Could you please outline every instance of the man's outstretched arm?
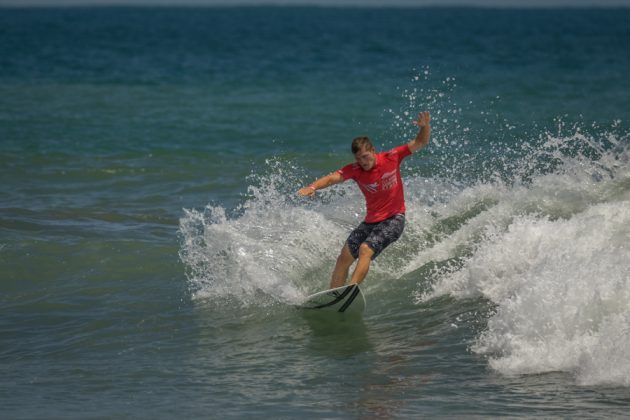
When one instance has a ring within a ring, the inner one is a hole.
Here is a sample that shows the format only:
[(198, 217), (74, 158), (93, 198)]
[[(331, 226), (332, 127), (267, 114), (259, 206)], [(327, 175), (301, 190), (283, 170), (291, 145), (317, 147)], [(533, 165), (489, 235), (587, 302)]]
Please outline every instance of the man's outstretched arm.
[(431, 131), (430, 122), (430, 112), (427, 111), (419, 113), (417, 120), (413, 123), (419, 127), (419, 131), (415, 138), (408, 143), (408, 146), (412, 154), (413, 153), (422, 148), (426, 146), (429, 142), (430, 135)]
[(316, 190), (323, 189), (335, 184), (341, 183), (345, 180), (339, 172), (334, 172), (321, 178), (320, 178), (308, 186), (302, 188), (298, 191), (298, 195), (303, 196), (310, 196), (314, 195)]

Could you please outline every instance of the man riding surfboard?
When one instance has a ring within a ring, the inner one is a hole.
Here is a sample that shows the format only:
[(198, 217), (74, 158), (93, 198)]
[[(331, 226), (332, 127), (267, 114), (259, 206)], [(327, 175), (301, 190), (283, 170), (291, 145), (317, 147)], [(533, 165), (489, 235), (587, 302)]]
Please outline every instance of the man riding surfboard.
[(366, 200), (366, 216), (363, 222), (351, 232), (338, 257), (332, 275), (330, 287), (334, 288), (342, 286), (346, 283), (351, 265), (358, 259), (358, 262), (351, 277), (350, 284), (359, 284), (365, 279), (372, 261), (389, 245), (400, 238), (405, 224), (405, 206), (403, 186), (400, 171), (400, 164), (404, 158), (423, 148), (428, 144), (430, 136), (430, 112), (421, 112), (414, 123), (420, 128), (415, 138), (407, 143), (378, 154), (368, 137), (358, 137), (353, 140), (351, 148), (356, 162), (345, 166), (339, 170), (318, 179), (310, 185), (299, 190), (298, 196), (313, 196), (316, 191), (352, 179), (357, 183)]

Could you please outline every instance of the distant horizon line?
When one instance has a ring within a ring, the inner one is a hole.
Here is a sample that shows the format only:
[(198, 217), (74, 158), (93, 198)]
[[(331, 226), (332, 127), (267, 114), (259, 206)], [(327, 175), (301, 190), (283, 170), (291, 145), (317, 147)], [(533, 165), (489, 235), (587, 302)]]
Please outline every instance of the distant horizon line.
[(224, 8), (228, 9), (241, 8), (319, 8), (340, 9), (344, 8), (351, 9), (453, 9), (457, 8), (466, 9), (522, 9), (526, 10), (573, 9), (630, 9), (630, 4), (545, 4), (468, 4), (464, 3), (458, 4), (398, 4), (358, 4), (354, 3), (320, 4), (316, 3), (292, 4), (279, 2), (231, 4), (227, 3), (211, 4), (191, 3), (168, 4), (163, 2), (149, 3), (137, 3), (109, 2), (86, 4), (71, 3), (49, 4), (36, 3), (28, 4), (22, 2), (4, 4), (0, 2), (0, 9), (27, 9), (94, 8), (210, 8), (215, 9)]

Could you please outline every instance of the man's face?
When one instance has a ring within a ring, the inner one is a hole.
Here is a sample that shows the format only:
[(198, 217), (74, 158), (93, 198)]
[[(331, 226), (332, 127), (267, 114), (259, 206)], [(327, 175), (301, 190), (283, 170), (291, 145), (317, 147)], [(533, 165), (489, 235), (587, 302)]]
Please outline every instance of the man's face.
[(363, 170), (367, 171), (371, 170), (374, 166), (376, 162), (376, 154), (374, 149), (363, 148), (358, 151), (355, 155), (356, 162), (360, 165)]

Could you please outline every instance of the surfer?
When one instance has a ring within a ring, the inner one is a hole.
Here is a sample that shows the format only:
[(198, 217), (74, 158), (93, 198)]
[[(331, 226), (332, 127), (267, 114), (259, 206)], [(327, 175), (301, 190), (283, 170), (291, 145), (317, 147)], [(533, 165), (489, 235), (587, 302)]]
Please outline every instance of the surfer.
[(403, 159), (427, 145), (430, 137), (430, 112), (420, 112), (415, 123), (419, 129), (415, 138), (406, 144), (394, 148), (386, 152), (377, 153), (368, 136), (353, 139), (351, 149), (356, 162), (345, 166), (339, 170), (318, 179), (310, 185), (299, 190), (298, 196), (313, 196), (316, 191), (352, 179), (356, 182), (365, 197), (367, 210), (365, 220), (351, 232), (338, 257), (332, 275), (330, 288), (342, 287), (347, 281), (350, 266), (358, 259), (355, 269), (351, 277), (350, 284), (359, 284), (365, 279), (372, 261), (389, 245), (400, 238), (405, 224), (405, 209), (404, 194), (400, 170), (400, 165)]

